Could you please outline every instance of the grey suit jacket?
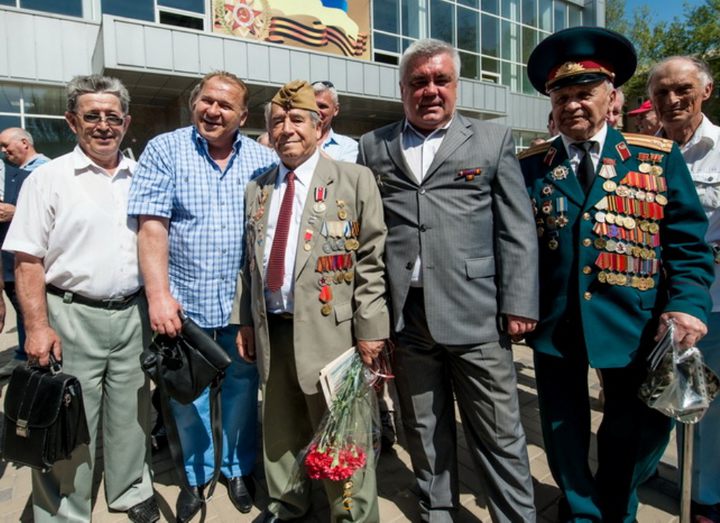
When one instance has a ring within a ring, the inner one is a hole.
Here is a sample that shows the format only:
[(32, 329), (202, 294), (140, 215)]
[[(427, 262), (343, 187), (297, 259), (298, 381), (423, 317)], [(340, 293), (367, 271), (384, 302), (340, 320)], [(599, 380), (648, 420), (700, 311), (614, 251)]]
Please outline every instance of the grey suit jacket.
[(421, 254), (426, 317), (431, 335), (436, 342), (451, 345), (484, 343), (498, 340), (501, 327), (499, 319), (502, 314), (511, 314), (534, 319), (538, 318), (538, 275), (537, 240), (531, 205), (514, 151), (514, 143), (509, 129), (456, 114), (438, 151), (422, 183), (418, 184), (406, 162), (402, 149), (403, 120), (363, 135), (360, 140), (358, 162), (372, 168), (380, 188), (388, 231), (385, 254), (395, 327), (398, 332), (404, 328), (403, 307), (408, 294), (412, 272), (417, 255)]
[[(318, 378), (320, 369), (352, 346), (356, 340), (382, 340), (389, 336), (389, 314), (386, 306), (383, 250), (386, 234), (380, 197), (371, 172), (364, 167), (320, 157), (313, 175), (301, 221), (301, 227), (296, 250), (293, 324), (295, 362), (300, 386), (307, 395), (319, 392)], [(277, 166), (250, 182), (246, 189), (246, 247), (244, 265), (239, 277), (232, 323), (254, 326), (258, 366), (263, 383), (267, 382), (272, 356), (264, 293), (263, 257), (268, 216), (264, 209), (269, 208), (278, 172)], [(343, 255), (351, 257), (353, 278), (332, 285), (332, 313), (326, 316), (321, 313), (322, 303), (319, 298), (321, 289), (320, 277), (331, 279), (333, 272), (320, 270), (319, 258)], [(327, 253), (323, 224), (338, 220), (338, 202), (342, 202), (348, 220), (358, 222), (357, 240), (360, 244), (356, 250), (336, 249)], [(317, 187), (323, 187), (327, 190), (326, 208), (320, 212), (314, 208), (313, 196)], [(310, 240), (304, 239), (308, 231), (312, 232)]]

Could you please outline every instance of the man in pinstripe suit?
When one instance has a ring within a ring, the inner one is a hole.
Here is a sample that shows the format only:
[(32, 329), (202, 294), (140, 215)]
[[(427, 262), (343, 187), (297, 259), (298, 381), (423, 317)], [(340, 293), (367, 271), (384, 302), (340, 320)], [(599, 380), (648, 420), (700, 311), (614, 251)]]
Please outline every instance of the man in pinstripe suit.
[(423, 522), (450, 522), (458, 506), (457, 460), (453, 390), (456, 396), (469, 448), (494, 521), (535, 521), (533, 494), (524, 432), (521, 426), (510, 339), (533, 329), (537, 315), (537, 246), (530, 202), (526, 194), (509, 129), (464, 117), (455, 111), (460, 58), (451, 45), (435, 40), (420, 40), (407, 49), (400, 62), (400, 86), (406, 119), (362, 136), (358, 162), (373, 169), (382, 194), (388, 234), (385, 255), (398, 344), (395, 371), (404, 426), (420, 491)]

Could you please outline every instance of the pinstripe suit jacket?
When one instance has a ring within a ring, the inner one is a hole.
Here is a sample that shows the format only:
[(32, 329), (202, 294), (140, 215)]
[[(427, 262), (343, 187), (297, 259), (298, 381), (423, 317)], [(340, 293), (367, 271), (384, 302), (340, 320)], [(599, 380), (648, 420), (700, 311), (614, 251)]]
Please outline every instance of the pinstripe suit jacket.
[[(511, 133), (508, 128), (468, 118), (456, 113), (444, 139), (422, 182), (418, 184), (406, 162), (402, 149), (403, 120), (363, 135), (360, 141), (358, 162), (372, 168), (380, 188), (388, 231), (385, 254), (395, 328), (398, 332), (404, 328), (403, 307), (408, 294), (413, 266), (419, 253), (422, 260), (426, 317), (431, 334), (436, 342), (451, 345), (486, 343), (499, 340), (502, 314), (511, 314), (536, 319), (538, 315), (537, 241), (531, 206), (515, 154)], [(464, 177), (461, 172), (470, 169), (479, 169), (479, 174)]]

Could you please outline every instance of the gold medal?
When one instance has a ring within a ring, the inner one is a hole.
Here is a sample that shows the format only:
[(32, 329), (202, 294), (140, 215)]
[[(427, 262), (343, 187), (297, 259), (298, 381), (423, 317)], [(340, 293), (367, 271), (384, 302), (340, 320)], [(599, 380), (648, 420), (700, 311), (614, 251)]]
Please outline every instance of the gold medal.
[(350, 282), (351, 284), (354, 279), (354, 272), (353, 270), (349, 270), (345, 272), (344, 277), (344, 281), (349, 284)]
[(662, 167), (658, 165), (653, 165), (651, 168), (651, 174), (658, 176), (662, 175), (664, 171)]
[(648, 224), (648, 228), (647, 232), (649, 232), (652, 234), (657, 234), (659, 231), (659, 226), (657, 223), (653, 222), (652, 222)]
[(610, 180), (605, 180), (607, 181), (604, 181), (602, 186), (605, 191), (608, 192), (613, 192), (617, 189), (617, 185), (614, 181)]
[(617, 277), (617, 284), (622, 286), (626, 285), (627, 281), (627, 278), (625, 274), (618, 274)]
[(327, 316), (331, 314), (332, 310), (332, 306), (328, 303), (326, 303), (322, 305), (321, 309), (321, 313), (323, 316)]
[(605, 222), (611, 225), (615, 224), (616, 222), (616, 217), (613, 213), (609, 213), (609, 212), (605, 214)]
[(344, 208), (340, 208), (337, 213), (338, 217), (340, 220), (344, 220), (347, 219), (347, 212)]
[(655, 203), (660, 204), (658, 205), (665, 206), (668, 202), (668, 201), (665, 195), (661, 194), (656, 194), (655, 197)]
[(598, 273), (597, 278), (601, 283), (607, 283), (607, 273), (603, 271), (602, 271)]
[(635, 219), (630, 216), (624, 216), (622, 225), (626, 228), (631, 230), (635, 228), (636, 227), (636, 223)]

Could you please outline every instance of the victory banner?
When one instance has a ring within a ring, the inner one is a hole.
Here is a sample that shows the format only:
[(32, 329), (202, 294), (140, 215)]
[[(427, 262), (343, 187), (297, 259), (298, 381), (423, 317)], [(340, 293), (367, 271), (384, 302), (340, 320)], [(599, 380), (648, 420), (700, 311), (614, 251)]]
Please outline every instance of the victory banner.
[(351, 57), (369, 59), (370, 53), (368, 42), (370, 11), (369, 0), (213, 0), (213, 32), (233, 35), (243, 38), (271, 42)]

